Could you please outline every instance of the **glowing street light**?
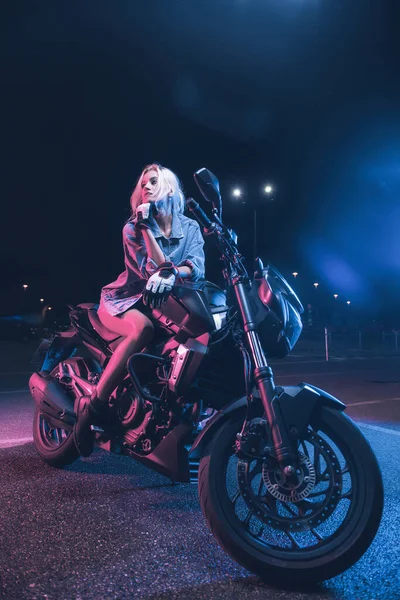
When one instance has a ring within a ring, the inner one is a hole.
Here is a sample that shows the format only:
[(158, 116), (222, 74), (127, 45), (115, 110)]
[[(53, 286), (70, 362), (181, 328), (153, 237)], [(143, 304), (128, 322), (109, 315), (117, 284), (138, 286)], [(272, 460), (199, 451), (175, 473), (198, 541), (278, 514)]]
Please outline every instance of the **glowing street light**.
[(28, 285), (27, 284), (23, 284), (22, 286), (26, 292), (26, 289), (27, 291)]
[(334, 294), (334, 298), (337, 299), (338, 298), (338, 294)]
[(348, 300), (346, 303), (349, 305), (351, 304), (351, 301)]
[(319, 285), (319, 283), (315, 283), (313, 284), (315, 288), (316, 289), (317, 289)]
[(298, 274), (297, 272), (293, 272), (292, 274), (294, 278), (297, 278)]
[(44, 302), (44, 298), (40, 298), (40, 302), (43, 303)]
[(242, 193), (242, 192), (239, 188), (235, 188), (232, 193), (233, 196), (237, 198), (241, 197)]
[(268, 184), (264, 187), (264, 192), (267, 194), (271, 194), (273, 190), (272, 186)]

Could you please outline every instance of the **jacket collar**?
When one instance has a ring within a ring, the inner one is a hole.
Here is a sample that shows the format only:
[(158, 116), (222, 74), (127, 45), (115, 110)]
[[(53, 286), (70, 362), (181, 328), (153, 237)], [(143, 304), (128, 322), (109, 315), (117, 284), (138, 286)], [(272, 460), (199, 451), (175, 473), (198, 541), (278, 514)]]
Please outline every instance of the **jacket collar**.
[(174, 238), (179, 239), (184, 237), (181, 221), (178, 214), (172, 212), (172, 226), (170, 238), (165, 238), (164, 234), (161, 231), (155, 219), (152, 219), (152, 223), (150, 228), (155, 238), (163, 237), (166, 239), (170, 239)]

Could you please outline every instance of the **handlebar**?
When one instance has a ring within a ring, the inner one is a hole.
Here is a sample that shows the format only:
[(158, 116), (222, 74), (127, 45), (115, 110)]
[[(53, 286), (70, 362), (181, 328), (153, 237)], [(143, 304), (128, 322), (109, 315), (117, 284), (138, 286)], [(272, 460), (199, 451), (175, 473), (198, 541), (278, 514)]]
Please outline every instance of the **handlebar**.
[(216, 221), (211, 221), (202, 209), (197, 201), (192, 198), (188, 198), (186, 202), (186, 206), (192, 213), (197, 222), (202, 226), (205, 235), (216, 234), (217, 238), (217, 244), (225, 261), (230, 264), (230, 269), (234, 268), (237, 273), (248, 279), (248, 275), (246, 269), (242, 261), (242, 257), (238, 251), (236, 244), (236, 242), (230, 232), (217, 216), (215, 216)]
[(195, 218), (200, 224), (203, 228), (208, 229), (212, 228), (212, 222), (205, 213), (200, 206), (198, 202), (197, 202), (192, 198), (188, 198), (186, 202), (187, 207), (193, 214)]

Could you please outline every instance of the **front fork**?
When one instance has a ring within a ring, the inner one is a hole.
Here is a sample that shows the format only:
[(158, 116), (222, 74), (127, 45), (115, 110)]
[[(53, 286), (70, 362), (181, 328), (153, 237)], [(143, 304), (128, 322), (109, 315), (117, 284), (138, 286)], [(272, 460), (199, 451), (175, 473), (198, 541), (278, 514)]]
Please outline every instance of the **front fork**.
[(242, 278), (238, 277), (232, 281), (238, 303), (243, 319), (244, 329), (251, 355), (254, 368), (254, 376), (257, 389), (259, 393), (271, 432), (272, 439), (275, 457), (279, 464), (283, 468), (288, 468), (292, 463), (294, 458), (292, 445), (289, 439), (280, 410), (279, 404), (276, 401), (276, 392), (272, 370), (268, 365), (256, 328), (256, 324), (253, 317), (251, 308), (249, 304), (247, 290)]

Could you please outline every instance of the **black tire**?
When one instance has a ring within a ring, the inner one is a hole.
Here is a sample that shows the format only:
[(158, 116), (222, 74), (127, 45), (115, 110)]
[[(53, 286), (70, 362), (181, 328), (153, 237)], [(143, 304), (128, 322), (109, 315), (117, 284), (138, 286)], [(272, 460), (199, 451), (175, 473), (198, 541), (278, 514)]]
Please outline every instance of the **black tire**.
[(76, 461), (80, 456), (73, 439), (72, 431), (51, 428), (45, 417), (36, 408), (33, 421), (33, 437), (35, 446), (40, 456), (45, 462), (53, 467), (62, 468)]
[[(233, 449), (236, 435), (242, 429), (243, 413), (234, 415), (221, 427), (208, 446), (199, 466), (199, 494), (201, 507), (211, 532), (224, 550), (237, 562), (266, 581), (283, 587), (326, 580), (343, 572), (360, 559), (370, 545), (378, 530), (383, 510), (383, 486), (381, 472), (375, 456), (369, 444), (355, 424), (342, 412), (322, 407), (318, 420), (309, 431), (318, 431), (319, 439), (330, 439), (338, 450), (334, 451), (344, 457), (345, 466), (342, 474), (336, 476), (343, 482), (351, 475), (348, 497), (340, 495), (332, 484), (333, 493), (338, 494), (337, 507), (331, 511), (341, 510), (345, 516), (334, 534), (321, 541), (317, 541), (318, 525), (304, 534), (317, 540), (308, 548), (294, 546), (292, 532), (282, 534), (277, 528), (261, 521), (263, 529), (267, 528), (268, 535), (276, 536), (277, 542), (266, 541), (256, 537), (250, 530), (250, 524), (260, 513), (253, 513), (248, 522), (237, 515), (236, 498), (248, 509), (248, 502), (239, 495), (240, 485), (236, 482), (239, 492), (230, 498), (229, 481), (234, 481), (234, 464), (237, 459)], [(289, 547), (278, 548), (282, 535), (292, 536)], [(333, 511), (331, 516), (333, 521), (340, 520)], [(322, 476), (327, 480), (327, 467)], [(262, 498), (268, 498), (268, 488)], [(333, 460), (333, 467), (340, 466)], [(330, 523), (328, 519), (321, 527)], [(279, 501), (273, 500), (276, 507)], [(264, 477), (260, 470), (260, 477)], [(287, 519), (284, 514), (282, 520)]]

